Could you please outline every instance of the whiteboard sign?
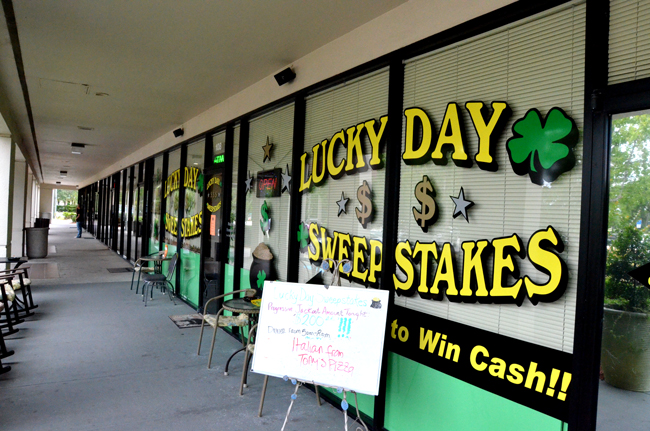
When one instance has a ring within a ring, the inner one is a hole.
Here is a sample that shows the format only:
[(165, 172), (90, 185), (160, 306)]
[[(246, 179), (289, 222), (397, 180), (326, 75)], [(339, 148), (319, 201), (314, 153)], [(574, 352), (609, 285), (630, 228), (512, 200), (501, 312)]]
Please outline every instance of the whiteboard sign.
[(388, 292), (375, 289), (354, 288), (303, 284), (267, 281), (264, 286), (252, 368), (253, 372), (279, 377), (288, 376), (300, 380), (328, 386), (338, 387), (376, 396), (378, 391), (388, 303)]

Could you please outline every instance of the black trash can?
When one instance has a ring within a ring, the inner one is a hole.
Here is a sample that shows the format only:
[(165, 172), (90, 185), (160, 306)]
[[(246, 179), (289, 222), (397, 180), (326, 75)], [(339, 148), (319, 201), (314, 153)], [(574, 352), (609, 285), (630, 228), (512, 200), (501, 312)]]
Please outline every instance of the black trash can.
[(35, 226), (33, 227), (40, 228), (49, 228), (50, 223), (50, 219), (48, 218), (36, 218), (35, 221)]
[[(216, 296), (223, 294), (223, 289), (219, 283), (219, 265), (217, 262), (207, 261), (204, 264), (204, 280), (205, 286), (203, 304), (206, 304), (208, 300)], [(208, 314), (216, 314), (221, 308), (223, 302), (222, 298), (209, 304), (207, 311)]]
[(42, 258), (46, 257), (48, 253), (48, 238), (49, 228), (45, 227), (34, 227), (30, 228), (25, 228), (26, 236), (26, 241), (27, 257), (31, 259)]
[[(206, 287), (204, 293), (204, 305), (210, 299), (223, 293), (219, 285), (218, 274), (206, 274), (205, 279)], [(224, 300), (220, 299), (209, 304), (207, 311), (208, 314), (216, 314), (221, 307)]]

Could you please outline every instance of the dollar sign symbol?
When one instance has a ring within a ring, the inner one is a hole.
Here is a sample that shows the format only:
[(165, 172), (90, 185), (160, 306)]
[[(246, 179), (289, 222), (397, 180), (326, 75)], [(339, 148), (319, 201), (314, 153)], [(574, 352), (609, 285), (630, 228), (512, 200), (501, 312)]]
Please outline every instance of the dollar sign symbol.
[(359, 202), (362, 206), (361, 210), (355, 207), (355, 212), (358, 219), (363, 228), (365, 229), (368, 223), (372, 218), (373, 207), (372, 206), (372, 202), (370, 199), (371, 191), (368, 185), (367, 181), (364, 180), (362, 185), (358, 188), (357, 193), (357, 197)]
[(435, 192), (431, 183), (426, 175), (425, 175), (421, 181), (415, 186), (415, 197), (421, 204), (421, 211), (419, 211), (414, 207), (412, 208), (415, 220), (425, 233), (428, 231), (428, 226), (432, 225), (438, 219), (438, 213), (435, 201), (433, 197), (435, 196)]
[(262, 220), (260, 220), (260, 225), (261, 229), (264, 233), (268, 233), (270, 230), (271, 221), (268, 215), (268, 206), (266, 201), (265, 200), (261, 208), (261, 212)]

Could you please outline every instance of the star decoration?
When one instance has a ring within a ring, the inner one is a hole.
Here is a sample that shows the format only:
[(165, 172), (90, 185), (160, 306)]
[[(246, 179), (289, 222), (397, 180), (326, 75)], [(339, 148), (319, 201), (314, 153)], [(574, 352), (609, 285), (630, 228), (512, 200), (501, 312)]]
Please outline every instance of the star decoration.
[(342, 192), (340, 201), (335, 201), (339, 208), (338, 209), (338, 217), (340, 217), (341, 213), (343, 213), (347, 214), (347, 210), (346, 208), (347, 204), (350, 199), (344, 197), (344, 193)]
[(284, 192), (285, 188), (290, 194), (290, 190), (289, 185), (291, 181), (290, 171), (288, 165), (288, 163), (286, 166), (287, 172), (286, 174), (282, 173), (282, 178), (283, 186), (281, 192)]
[(248, 177), (245, 181), (246, 187), (246, 193), (250, 193), (249, 192), (252, 188), (252, 183), (253, 179), (250, 174), (250, 170), (248, 173)]
[(452, 196), (450, 196), (455, 205), (453, 214), (453, 218), (457, 218), (460, 214), (465, 218), (467, 222), (469, 222), (467, 213), (467, 209), (471, 208), (474, 204), (474, 202), (465, 199), (464, 192), (463, 188), (461, 187), (459, 194), (457, 198)]
[(261, 148), (264, 150), (264, 154), (263, 163), (267, 161), (268, 159), (270, 162), (271, 157), (270, 153), (274, 145), (275, 144), (270, 143), (269, 138), (267, 135), (266, 145), (265, 145)]

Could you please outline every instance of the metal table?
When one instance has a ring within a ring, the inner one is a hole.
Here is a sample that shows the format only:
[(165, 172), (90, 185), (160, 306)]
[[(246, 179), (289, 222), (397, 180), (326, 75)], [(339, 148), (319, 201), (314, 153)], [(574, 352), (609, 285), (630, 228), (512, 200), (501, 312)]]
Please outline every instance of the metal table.
[(0, 257), (0, 264), (15, 264), (14, 269), (18, 268), (21, 265), (28, 262), (28, 260), (24, 259), (21, 257)]
[(153, 262), (154, 264), (154, 273), (157, 274), (161, 274), (162, 272), (162, 263), (165, 261), (169, 261), (173, 258), (171, 257), (164, 257), (161, 255), (157, 256), (150, 256), (140, 257), (139, 260), (143, 262)]
[[(257, 316), (260, 312), (260, 307), (253, 304), (252, 302), (244, 300), (244, 298), (238, 298), (236, 299), (232, 299), (224, 302), (222, 306), (223, 310), (235, 313), (245, 314), (249, 316), (249, 323), (248, 327), (250, 329), (255, 324), (250, 322), (255, 322)], [(237, 353), (245, 351), (246, 347), (244, 340), (243, 333), (241, 334), (243, 347), (235, 351), (229, 358), (226, 364), (224, 374), (228, 375), (229, 364), (233, 358)]]

